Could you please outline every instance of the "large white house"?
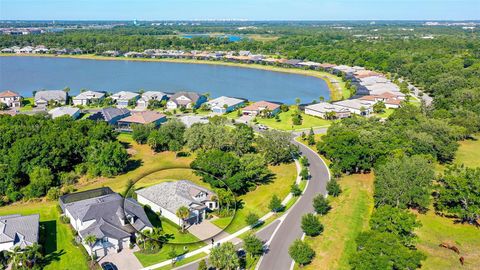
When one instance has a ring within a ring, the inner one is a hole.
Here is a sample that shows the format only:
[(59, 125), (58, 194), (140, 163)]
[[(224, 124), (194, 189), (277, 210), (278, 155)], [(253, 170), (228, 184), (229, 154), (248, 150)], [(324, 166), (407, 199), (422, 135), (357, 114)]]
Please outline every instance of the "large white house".
[[(170, 220), (182, 226), (186, 224), (193, 224), (200, 223), (205, 217), (206, 211), (217, 209), (217, 203), (214, 199), (215, 193), (207, 189), (197, 185), (187, 180), (179, 180), (181, 181), (165, 182), (160, 184), (145, 188), (136, 191), (138, 202), (144, 205), (150, 206), (153, 211)], [(183, 206), (188, 208), (190, 212), (189, 216), (185, 221), (178, 218), (176, 214), (178, 209)]]
[(344, 100), (332, 103), (334, 105), (340, 106), (345, 108), (349, 110), (352, 114), (358, 114), (356, 115), (366, 116), (372, 113), (373, 111), (372, 104), (369, 102), (363, 100), (357, 99), (346, 99), (348, 100)]
[(117, 105), (117, 108), (124, 108), (128, 107), (130, 102), (132, 102), (134, 106), (135, 105), (140, 96), (138, 93), (131, 92), (127, 91), (123, 91), (116, 93), (111, 96), (111, 99), (115, 101)]
[(165, 99), (167, 99), (167, 95), (165, 93), (158, 91), (148, 91), (144, 93), (143, 93), (141, 97), (137, 102), (137, 107), (140, 109), (147, 109), (148, 106), (150, 101), (152, 100), (161, 101)]
[[(325, 102), (322, 102), (314, 104), (305, 107), (305, 114), (320, 117), (326, 119), (332, 117), (336, 118), (334, 119), (339, 119), (348, 117), (352, 114), (351, 113), (349, 109), (345, 107)], [(334, 114), (334, 116), (332, 115), (330, 114)]]
[(101, 101), (105, 96), (105, 93), (92, 91), (89, 90), (81, 93), (75, 97), (73, 99), (73, 105), (77, 106), (80, 105), (85, 106), (90, 104), (93, 103)]
[(7, 105), (8, 107), (17, 108), (21, 106), (21, 97), (18, 93), (8, 90), (6, 91), (0, 92), (0, 103), (3, 103)]
[(212, 112), (220, 114), (222, 114), (230, 112), (245, 104), (245, 100), (237, 98), (222, 96), (217, 98), (216, 98), (206, 103)]
[(186, 92), (182, 91), (174, 94), (170, 98), (166, 105), (167, 109), (177, 109), (183, 107), (189, 109), (193, 108), (197, 108), (202, 104), (207, 101), (207, 98), (203, 95), (193, 92)]
[(30, 215), (24, 216), (17, 214), (14, 215), (0, 216), (0, 251), (11, 251), (17, 246), (21, 249), (23, 249), (34, 244), (38, 242), (39, 236), (39, 215), (37, 214)]

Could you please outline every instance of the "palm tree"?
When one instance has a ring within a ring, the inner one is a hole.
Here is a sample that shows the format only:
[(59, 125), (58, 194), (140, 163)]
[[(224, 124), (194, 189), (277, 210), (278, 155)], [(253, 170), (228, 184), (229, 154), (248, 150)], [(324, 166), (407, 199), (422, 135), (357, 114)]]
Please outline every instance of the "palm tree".
[(182, 223), (180, 224), (182, 228), (182, 232), (184, 232), (184, 227), (185, 229), (184, 223), (186, 218), (187, 219), (189, 217), (190, 213), (189, 209), (187, 207), (183, 206), (179, 208), (176, 213), (176, 216), (181, 219)]
[(24, 251), (24, 255), (25, 262), (27, 265), (32, 264), (32, 265), (36, 263), (40, 259), (42, 259), (42, 255), (40, 251), (41, 249), (40, 245), (39, 245), (36, 243), (32, 244), (34, 245), (28, 246), (26, 247)]
[(93, 255), (93, 246), (96, 242), (97, 240), (96, 236), (92, 235), (88, 235), (84, 238), (84, 242), (88, 245), (89, 245), (91, 253), (92, 258), (92, 260), (94, 256)]

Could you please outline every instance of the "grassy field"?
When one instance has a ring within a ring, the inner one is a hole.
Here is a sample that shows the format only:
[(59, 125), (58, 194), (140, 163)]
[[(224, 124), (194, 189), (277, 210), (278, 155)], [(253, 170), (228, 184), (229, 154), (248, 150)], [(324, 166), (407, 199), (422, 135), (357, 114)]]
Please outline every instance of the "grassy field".
[(203, 242), (198, 243), (185, 245), (166, 244), (159, 252), (155, 253), (147, 254), (140, 252), (135, 252), (134, 254), (140, 262), (144, 267), (150, 266), (155, 264), (166, 260), (171, 259), (170, 254), (169, 254), (173, 248), (179, 256), (188, 252), (199, 248), (205, 245)]
[(301, 113), (303, 120), (302, 125), (292, 125), (292, 116), (295, 110), (291, 108), (288, 112), (283, 112), (279, 113), (280, 122), (277, 122), (275, 118), (263, 118), (257, 117), (258, 123), (263, 124), (269, 127), (276, 129), (287, 131), (295, 130), (308, 129), (314, 127), (329, 126), (331, 123), (331, 121), (305, 114)]
[(464, 164), (465, 166), (474, 167), (480, 167), (480, 134), (477, 134), (473, 140), (467, 140), (460, 142), (460, 146), (455, 159), (454, 163), (460, 164)]
[[(270, 169), (276, 176), (271, 183), (257, 187), (254, 191), (249, 192), (248, 194), (237, 197), (237, 199), (242, 203), (242, 208), (238, 210), (231, 224), (227, 228), (225, 232), (232, 233), (246, 226), (247, 226), (245, 219), (248, 213), (252, 212), (255, 213), (260, 217), (269, 212), (268, 205), (271, 197), (275, 194), (282, 199), (290, 192), (291, 185), (295, 182), (296, 176), (296, 167), (294, 163), (289, 164), (285, 164), (278, 166), (271, 166)], [(219, 226), (224, 226), (230, 222), (230, 218), (220, 218), (211, 222)]]
[(165, 266), (157, 269), (158, 270), (169, 270), (195, 261), (207, 256), (207, 254), (203, 252), (201, 253), (200, 253), (191, 257), (177, 261), (174, 266), (170, 265)]
[(343, 177), (339, 182), (343, 191), (339, 197), (335, 198), (330, 198), (332, 209), (326, 216), (320, 217), (321, 222), (325, 227), (325, 231), (319, 236), (314, 238), (306, 237), (306, 241), (312, 246), (316, 252), (316, 256), (313, 262), (304, 268), (307, 269), (349, 269), (348, 260), (349, 256), (355, 251), (355, 237), (362, 231), (367, 229), (370, 216), (373, 209), (373, 174), (357, 174)]
[(0, 207), (0, 215), (19, 214), (25, 215), (34, 214), (40, 214), (40, 224), (41, 228), (40, 235), (46, 239), (46, 243), (41, 243), (45, 250), (45, 256), (49, 264), (43, 269), (50, 270), (60, 269), (71, 270), (75, 270), (88, 269), (86, 259), (82, 254), (80, 249), (83, 247), (78, 247), (72, 244), (72, 240), (74, 237), (71, 230), (68, 225), (60, 223), (59, 218), (59, 213), (56, 207), (57, 203), (55, 202), (39, 202), (35, 203), (17, 204), (15, 205)]

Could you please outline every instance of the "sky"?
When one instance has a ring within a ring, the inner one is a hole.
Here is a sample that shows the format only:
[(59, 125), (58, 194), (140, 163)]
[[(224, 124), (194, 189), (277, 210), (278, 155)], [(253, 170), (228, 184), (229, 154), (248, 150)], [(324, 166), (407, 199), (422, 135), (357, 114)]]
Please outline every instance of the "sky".
[(480, 0), (186, 0), (185, 0), (0, 0), (0, 20), (153, 20), (187, 20), (220, 19), (271, 20), (480, 20)]

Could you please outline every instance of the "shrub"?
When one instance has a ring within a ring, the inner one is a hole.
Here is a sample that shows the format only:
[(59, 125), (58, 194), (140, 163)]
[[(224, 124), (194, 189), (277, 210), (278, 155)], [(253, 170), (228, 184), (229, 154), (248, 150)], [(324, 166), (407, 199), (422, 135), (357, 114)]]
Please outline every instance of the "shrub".
[(289, 248), (289, 254), (292, 259), (301, 266), (308, 264), (312, 261), (315, 256), (315, 251), (306, 243), (299, 239), (298, 239), (293, 242), (293, 243)]
[(56, 200), (62, 195), (60, 189), (57, 187), (53, 187), (48, 190), (46, 197), (48, 200), (52, 201)]
[(307, 236), (316, 236), (322, 233), (324, 228), (322, 224), (320, 222), (315, 214), (310, 213), (303, 215), (301, 222), (301, 227)]
[(60, 221), (64, 224), (69, 224), (70, 222), (70, 218), (65, 215), (61, 215), (60, 217)]
[(281, 201), (276, 194), (274, 195), (273, 195), (270, 201), (269, 205), (269, 209), (274, 212), (278, 212), (282, 210), (283, 209), (283, 205), (282, 205)]
[(293, 184), (291, 187), (290, 193), (291, 191), (292, 195), (296, 197), (301, 195), (302, 193), (302, 191), (297, 184)]
[(325, 197), (321, 194), (318, 194), (313, 200), (313, 206), (315, 210), (316, 213), (320, 215), (324, 215), (328, 213), (330, 211), (331, 207)]
[(259, 223), (259, 216), (256, 214), (252, 212), (250, 212), (246, 217), (246, 222), (249, 226), (254, 227)]
[(302, 169), (300, 173), (300, 177), (303, 179), (301, 180), (307, 180), (309, 177), (309, 172), (307, 168), (306, 167), (302, 168)]
[(340, 186), (337, 182), (337, 181), (333, 179), (328, 182), (327, 187), (328, 194), (334, 197), (335, 197), (339, 196), (342, 191)]

